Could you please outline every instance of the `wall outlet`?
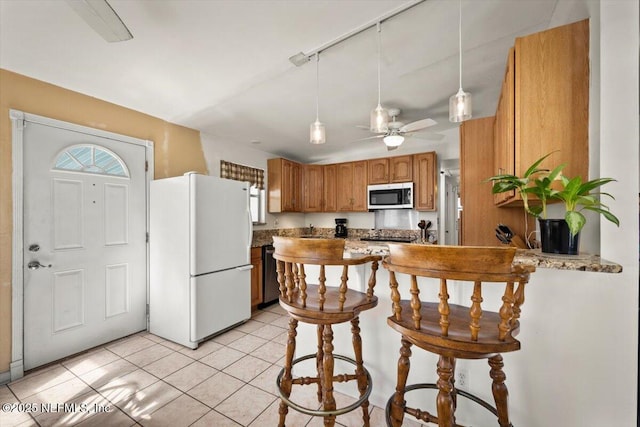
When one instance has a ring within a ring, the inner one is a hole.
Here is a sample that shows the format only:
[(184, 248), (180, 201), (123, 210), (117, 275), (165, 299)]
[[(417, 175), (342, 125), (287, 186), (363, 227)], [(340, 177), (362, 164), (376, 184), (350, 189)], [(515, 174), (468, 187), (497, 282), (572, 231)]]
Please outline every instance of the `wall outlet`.
[(465, 368), (461, 368), (456, 370), (455, 375), (455, 386), (458, 388), (468, 388), (469, 386), (469, 371)]

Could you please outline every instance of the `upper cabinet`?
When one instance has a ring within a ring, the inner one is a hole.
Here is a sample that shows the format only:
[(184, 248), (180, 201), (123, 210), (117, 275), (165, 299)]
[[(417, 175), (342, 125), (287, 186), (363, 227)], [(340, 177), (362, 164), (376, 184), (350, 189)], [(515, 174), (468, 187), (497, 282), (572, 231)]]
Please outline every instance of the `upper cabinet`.
[[(495, 117), (493, 139), (494, 137), (494, 156), (493, 160), (494, 168), (491, 175), (510, 174), (514, 174), (515, 159), (514, 155), (515, 141), (515, 133), (514, 129), (515, 121), (514, 117), (515, 111), (515, 49), (511, 48), (508, 56), (506, 69)], [(494, 203), (499, 204), (511, 199), (515, 196), (515, 191), (499, 193), (494, 195)]]
[(417, 211), (436, 211), (437, 178), (436, 169), (437, 160), (435, 151), (413, 155), (413, 167), (414, 187), (415, 199), (414, 206)]
[[(532, 163), (546, 154), (554, 152), (542, 165), (550, 168), (566, 163), (563, 174), (571, 177), (580, 175), (585, 180), (588, 176), (589, 70), (589, 21), (585, 20), (516, 39), (514, 51), (510, 54), (497, 113), (495, 129), (494, 166), (493, 175), (503, 170), (521, 176)], [(500, 204), (510, 203), (519, 199), (519, 195), (511, 194), (494, 200)], [(510, 95), (512, 78), (514, 83), (513, 102)], [(513, 107), (513, 119), (509, 118)]]
[(323, 212), (337, 212), (337, 207), (336, 187), (337, 183), (337, 164), (323, 165)]
[(303, 191), (303, 205), (302, 210), (305, 212), (323, 212), (323, 204), (324, 170), (324, 165), (303, 165), (303, 177), (302, 181)]
[(354, 211), (367, 211), (367, 173), (368, 169), (367, 165), (367, 161), (357, 161), (337, 164), (336, 187), (337, 211), (341, 212)]
[(268, 210), (270, 213), (291, 212), (302, 212), (302, 165), (298, 163), (282, 158), (275, 158), (267, 160), (268, 172)]
[(269, 213), (294, 212), (368, 212), (367, 195), (367, 184), (406, 182), (414, 181), (415, 209), (423, 211), (436, 211), (436, 189), (437, 185), (436, 164), (436, 152), (419, 154), (323, 165), (309, 165), (297, 163), (283, 158), (268, 159), (268, 180), (267, 184), (268, 208)]
[(413, 164), (411, 155), (406, 155), (387, 158), (372, 159), (367, 161), (368, 167), (368, 184), (380, 184), (406, 182), (410, 182), (413, 178)]

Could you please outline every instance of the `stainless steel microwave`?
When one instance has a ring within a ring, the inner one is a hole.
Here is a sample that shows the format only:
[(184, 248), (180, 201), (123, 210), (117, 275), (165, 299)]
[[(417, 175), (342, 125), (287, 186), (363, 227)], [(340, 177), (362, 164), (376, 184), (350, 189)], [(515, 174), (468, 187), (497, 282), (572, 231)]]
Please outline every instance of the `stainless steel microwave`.
[(368, 185), (368, 210), (385, 209), (397, 209), (412, 208), (414, 207), (413, 198), (413, 182), (407, 182), (403, 183), (384, 184), (374, 185)]

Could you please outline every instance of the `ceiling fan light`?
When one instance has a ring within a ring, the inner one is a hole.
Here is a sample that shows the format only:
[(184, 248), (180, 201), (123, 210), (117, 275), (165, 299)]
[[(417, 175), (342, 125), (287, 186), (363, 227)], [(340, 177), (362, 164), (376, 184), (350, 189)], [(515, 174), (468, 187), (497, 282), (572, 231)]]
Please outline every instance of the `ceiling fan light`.
[(470, 93), (464, 92), (461, 87), (458, 92), (450, 97), (449, 102), (449, 120), (452, 122), (461, 122), (470, 119), (472, 116), (472, 97)]
[(310, 125), (310, 144), (324, 144), (326, 141), (326, 137), (325, 128), (324, 124), (317, 120)]
[(384, 137), (383, 140), (386, 146), (391, 147), (397, 147), (401, 145), (404, 141), (404, 136), (395, 134), (397, 135), (389, 135)]
[(389, 119), (389, 115), (386, 109), (384, 109), (379, 103), (376, 108), (371, 111), (370, 120), (370, 131), (376, 133), (382, 133), (387, 132), (388, 128)]

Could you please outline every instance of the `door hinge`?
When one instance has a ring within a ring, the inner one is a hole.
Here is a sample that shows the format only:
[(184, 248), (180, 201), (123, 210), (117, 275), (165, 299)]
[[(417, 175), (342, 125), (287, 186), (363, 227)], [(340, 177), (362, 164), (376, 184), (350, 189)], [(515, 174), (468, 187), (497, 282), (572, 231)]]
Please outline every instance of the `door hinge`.
[(149, 172), (148, 171), (149, 166), (148, 161), (145, 161), (145, 172)]
[(148, 303), (146, 305), (146, 316), (148, 317), (150, 313), (150, 307)]
[(146, 243), (149, 243), (149, 232), (146, 232)]

